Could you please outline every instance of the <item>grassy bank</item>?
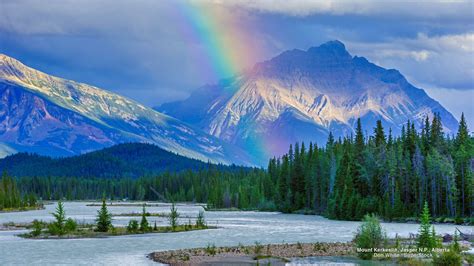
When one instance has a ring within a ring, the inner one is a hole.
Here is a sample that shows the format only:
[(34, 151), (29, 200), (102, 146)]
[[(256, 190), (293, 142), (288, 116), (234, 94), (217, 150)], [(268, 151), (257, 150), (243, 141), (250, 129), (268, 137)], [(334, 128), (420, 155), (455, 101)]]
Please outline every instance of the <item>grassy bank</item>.
[(41, 210), (45, 208), (43, 204), (38, 204), (40, 205), (33, 206), (29, 206), (14, 208), (4, 208), (0, 210), (0, 213), (4, 213), (21, 212), (37, 210)]
[[(109, 202), (108, 204), (107, 202), (107, 207), (143, 207), (141, 206), (150, 207), (161, 207), (169, 205), (170, 204), (160, 203), (122, 203), (118, 202), (118, 203)], [(95, 207), (99, 207), (103, 205), (100, 203), (89, 203), (91, 204), (86, 204), (86, 206)]]
[[(145, 214), (137, 212), (131, 212), (129, 213), (123, 213), (115, 214), (111, 214), (111, 216), (116, 217), (143, 217), (141, 216), (150, 217), (158, 217), (167, 218), (169, 217), (169, 213), (161, 212), (163, 213), (154, 213), (146, 212)], [(180, 215), (180, 218), (191, 218), (195, 219), (196, 217), (184, 215)]]
[[(174, 228), (170, 226), (151, 227), (150, 229), (145, 231), (137, 230), (131, 230), (126, 227), (114, 227), (106, 232), (100, 232), (95, 230), (95, 225), (91, 224), (84, 224), (80, 225), (74, 230), (62, 235), (51, 234), (46, 230), (42, 230), (38, 234), (33, 231), (28, 233), (17, 235), (24, 238), (35, 239), (66, 239), (89, 238), (97, 238), (118, 236), (131, 235), (137, 235), (159, 233), (171, 233), (193, 231), (200, 230), (213, 229), (218, 228), (213, 226), (208, 226), (198, 227), (194, 225), (179, 225)], [(31, 224), (27, 228), (32, 228)]]
[[(112, 224), (112, 214), (108, 211), (105, 199), (102, 201), (101, 208), (97, 211), (96, 224), (79, 223), (75, 220), (66, 216), (63, 203), (59, 201), (55, 212), (52, 214), (55, 219), (51, 222), (47, 222), (35, 220), (27, 227), (32, 230), (28, 233), (18, 235), (23, 238), (44, 239), (83, 238), (91, 238), (113, 236), (129, 235), (153, 233), (158, 233), (181, 232), (210, 229), (217, 228), (208, 226), (204, 218), (204, 212), (199, 212), (193, 225), (190, 218), (186, 224), (179, 224), (177, 219), (181, 216), (174, 203), (171, 206), (169, 215), (160, 213), (153, 215), (146, 211), (145, 205), (142, 205), (142, 213), (128, 213), (123, 216), (141, 216), (140, 221), (131, 219), (126, 227), (114, 227)], [(156, 216), (167, 217), (170, 225), (157, 227), (156, 220), (153, 226), (146, 219), (150, 216)]]

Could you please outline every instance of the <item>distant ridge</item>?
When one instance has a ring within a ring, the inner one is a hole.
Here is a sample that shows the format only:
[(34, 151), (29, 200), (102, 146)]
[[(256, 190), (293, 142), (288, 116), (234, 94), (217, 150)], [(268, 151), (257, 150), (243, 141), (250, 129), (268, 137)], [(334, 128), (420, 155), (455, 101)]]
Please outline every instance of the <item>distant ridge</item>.
[(117, 178), (128, 177), (133, 178), (156, 175), (167, 171), (172, 172), (178, 172), (186, 170), (195, 170), (206, 169), (210, 167), (230, 169), (237, 169), (237, 166), (232, 167), (228, 166), (211, 164), (181, 156), (164, 150), (155, 145), (139, 143), (127, 143), (125, 144), (120, 144), (107, 148), (77, 156), (61, 158), (53, 158), (36, 154), (20, 153), (12, 155), (0, 160), (0, 172), (6, 171), (10, 175), (18, 177), (83, 177), (106, 178)]

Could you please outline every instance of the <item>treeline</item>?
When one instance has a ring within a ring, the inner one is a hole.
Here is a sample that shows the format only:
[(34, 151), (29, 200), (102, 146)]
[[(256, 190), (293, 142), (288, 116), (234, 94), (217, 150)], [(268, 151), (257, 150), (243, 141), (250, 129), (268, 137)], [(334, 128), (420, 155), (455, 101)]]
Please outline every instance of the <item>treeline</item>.
[(100, 199), (105, 195), (112, 199), (180, 201), (207, 203), (217, 207), (226, 207), (237, 206), (241, 208), (255, 208), (263, 206), (259, 203), (265, 199), (260, 190), (264, 182), (268, 177), (263, 169), (241, 168), (224, 168), (214, 165), (210, 165), (205, 169), (197, 171), (184, 171), (172, 173), (168, 172), (152, 177), (110, 179), (98, 178), (56, 177), (25, 177), (16, 179), (22, 194), (32, 193), (45, 200), (57, 200), (61, 199), (70, 200), (93, 200)]
[(14, 210), (19, 209), (34, 208), (38, 207), (38, 203), (35, 195), (30, 192), (21, 194), (18, 188), (17, 183), (14, 179), (4, 173), (0, 179), (0, 211), (5, 210)]
[(434, 216), (459, 217), (468, 217), (474, 215), (474, 185), (471, 162), (474, 155), (473, 139), (469, 135), (464, 115), (462, 115), (457, 135), (453, 138), (444, 136), (440, 117), (436, 114), (431, 121), (426, 117), (421, 132), (417, 132), (414, 123), (409, 122), (403, 126), (401, 136), (394, 138), (390, 130), (387, 136), (380, 120), (376, 125), (372, 136), (364, 136), (360, 120), (358, 120), (355, 135), (337, 141), (330, 135), (325, 148), (310, 144), (308, 149), (304, 144), (296, 144), (281, 159), (272, 159), (269, 164), (268, 174), (275, 185), (273, 199), (281, 210), (290, 212), (302, 209), (309, 209), (336, 219), (361, 219), (366, 213), (376, 213), (387, 219), (403, 217), (415, 217), (423, 209), (423, 203), (427, 201)]
[(26, 177), (17, 179), (21, 195), (32, 193), (44, 199), (100, 199), (104, 194), (114, 199), (183, 201), (208, 203), (210, 208), (230, 208), (272, 210), (288, 212), (304, 212), (322, 214), (334, 219), (359, 220), (367, 213), (376, 213), (386, 219), (392, 219), (417, 216), (426, 201), (435, 217), (472, 217), (474, 213), (474, 179), (471, 166), (474, 155), (474, 140), (469, 134), (465, 119), (462, 115), (457, 136), (445, 136), (439, 115), (435, 115), (431, 121), (427, 117), (419, 132), (410, 121), (403, 127), (401, 136), (393, 137), (390, 130), (386, 131), (379, 120), (371, 136), (363, 134), (361, 122), (357, 121), (356, 135), (337, 139), (330, 135), (324, 148), (311, 143), (307, 146), (303, 143), (291, 146), (288, 153), (280, 158), (271, 158), (267, 170), (238, 167), (223, 167), (210, 164), (198, 170), (171, 172), (136, 179), (128, 178), (105, 178)]

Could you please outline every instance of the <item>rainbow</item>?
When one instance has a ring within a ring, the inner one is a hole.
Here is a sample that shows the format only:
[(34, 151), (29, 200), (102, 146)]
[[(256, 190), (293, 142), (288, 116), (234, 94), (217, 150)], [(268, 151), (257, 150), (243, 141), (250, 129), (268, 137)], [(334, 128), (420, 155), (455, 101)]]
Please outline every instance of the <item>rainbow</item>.
[(177, 18), (178, 25), (178, 29), (183, 38), (193, 52), (193, 57), (198, 58), (199, 62), (200, 71), (210, 71), (217, 80), (231, 77), (239, 73), (243, 68), (247, 67), (248, 62), (253, 61), (258, 50), (251, 45), (256, 41), (248, 34), (248, 30), (244, 25), (246, 21), (239, 21), (237, 17), (230, 13), (228, 9), (221, 8), (217, 5), (194, 4), (187, 1), (178, 1), (175, 2), (174, 14)]
[[(187, 1), (182, 1), (176, 0), (174, 7), (174, 21), (178, 22), (177, 28), (183, 40), (188, 45), (194, 59), (198, 58), (198, 62), (192, 62), (199, 65), (200, 69), (199, 71), (208, 76), (209, 72), (217, 80), (233, 77), (252, 63), (262, 53), (258, 49), (259, 45), (255, 45), (259, 38), (252, 37), (252, 31), (256, 33), (256, 25), (246, 25), (247, 21), (239, 20), (235, 14), (229, 13), (239, 11), (221, 8), (217, 5), (193, 4)], [(278, 140), (256, 136), (250, 136), (243, 148), (251, 154), (259, 158), (269, 158), (268, 150), (280, 146)], [(233, 90), (232, 86), (226, 86), (223, 90)], [(251, 124), (250, 127), (259, 127), (255, 124)]]

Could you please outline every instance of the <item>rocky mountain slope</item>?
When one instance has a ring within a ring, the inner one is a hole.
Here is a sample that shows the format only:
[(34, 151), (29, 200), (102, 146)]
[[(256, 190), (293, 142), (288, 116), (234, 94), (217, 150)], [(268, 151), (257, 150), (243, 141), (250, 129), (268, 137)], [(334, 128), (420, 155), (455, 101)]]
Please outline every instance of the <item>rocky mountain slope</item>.
[(306, 51), (298, 50), (287, 51), (267, 61), (257, 64), (253, 69), (231, 79), (223, 81), (218, 84), (204, 86), (195, 91), (189, 98), (183, 101), (168, 103), (156, 108), (160, 111), (197, 126), (207, 133), (246, 149), (263, 160), (274, 155), (279, 155), (288, 150), (289, 144), (298, 141), (324, 143), (330, 131), (336, 136), (343, 136), (353, 133), (356, 119), (360, 117), (366, 130), (371, 131), (377, 119), (381, 119), (384, 126), (393, 130), (394, 134), (400, 133), (403, 124), (410, 120), (419, 125), (424, 116), (432, 117), (434, 113), (440, 113), (446, 133), (454, 132), (457, 127), (457, 121), (446, 109), (420, 89), (410, 84), (398, 70), (381, 68), (362, 57), (352, 56), (340, 41), (332, 41), (317, 47), (312, 47)]
[(144, 106), (134, 101), (108, 91), (84, 84), (51, 76), (28, 67), (16, 60), (5, 55), (0, 55), (0, 142), (5, 151), (20, 151), (35, 152), (46, 155), (62, 156), (79, 154), (124, 142), (143, 142), (152, 143), (168, 151), (192, 158), (221, 163), (249, 164), (252, 160), (248, 158), (245, 152), (176, 119)]

